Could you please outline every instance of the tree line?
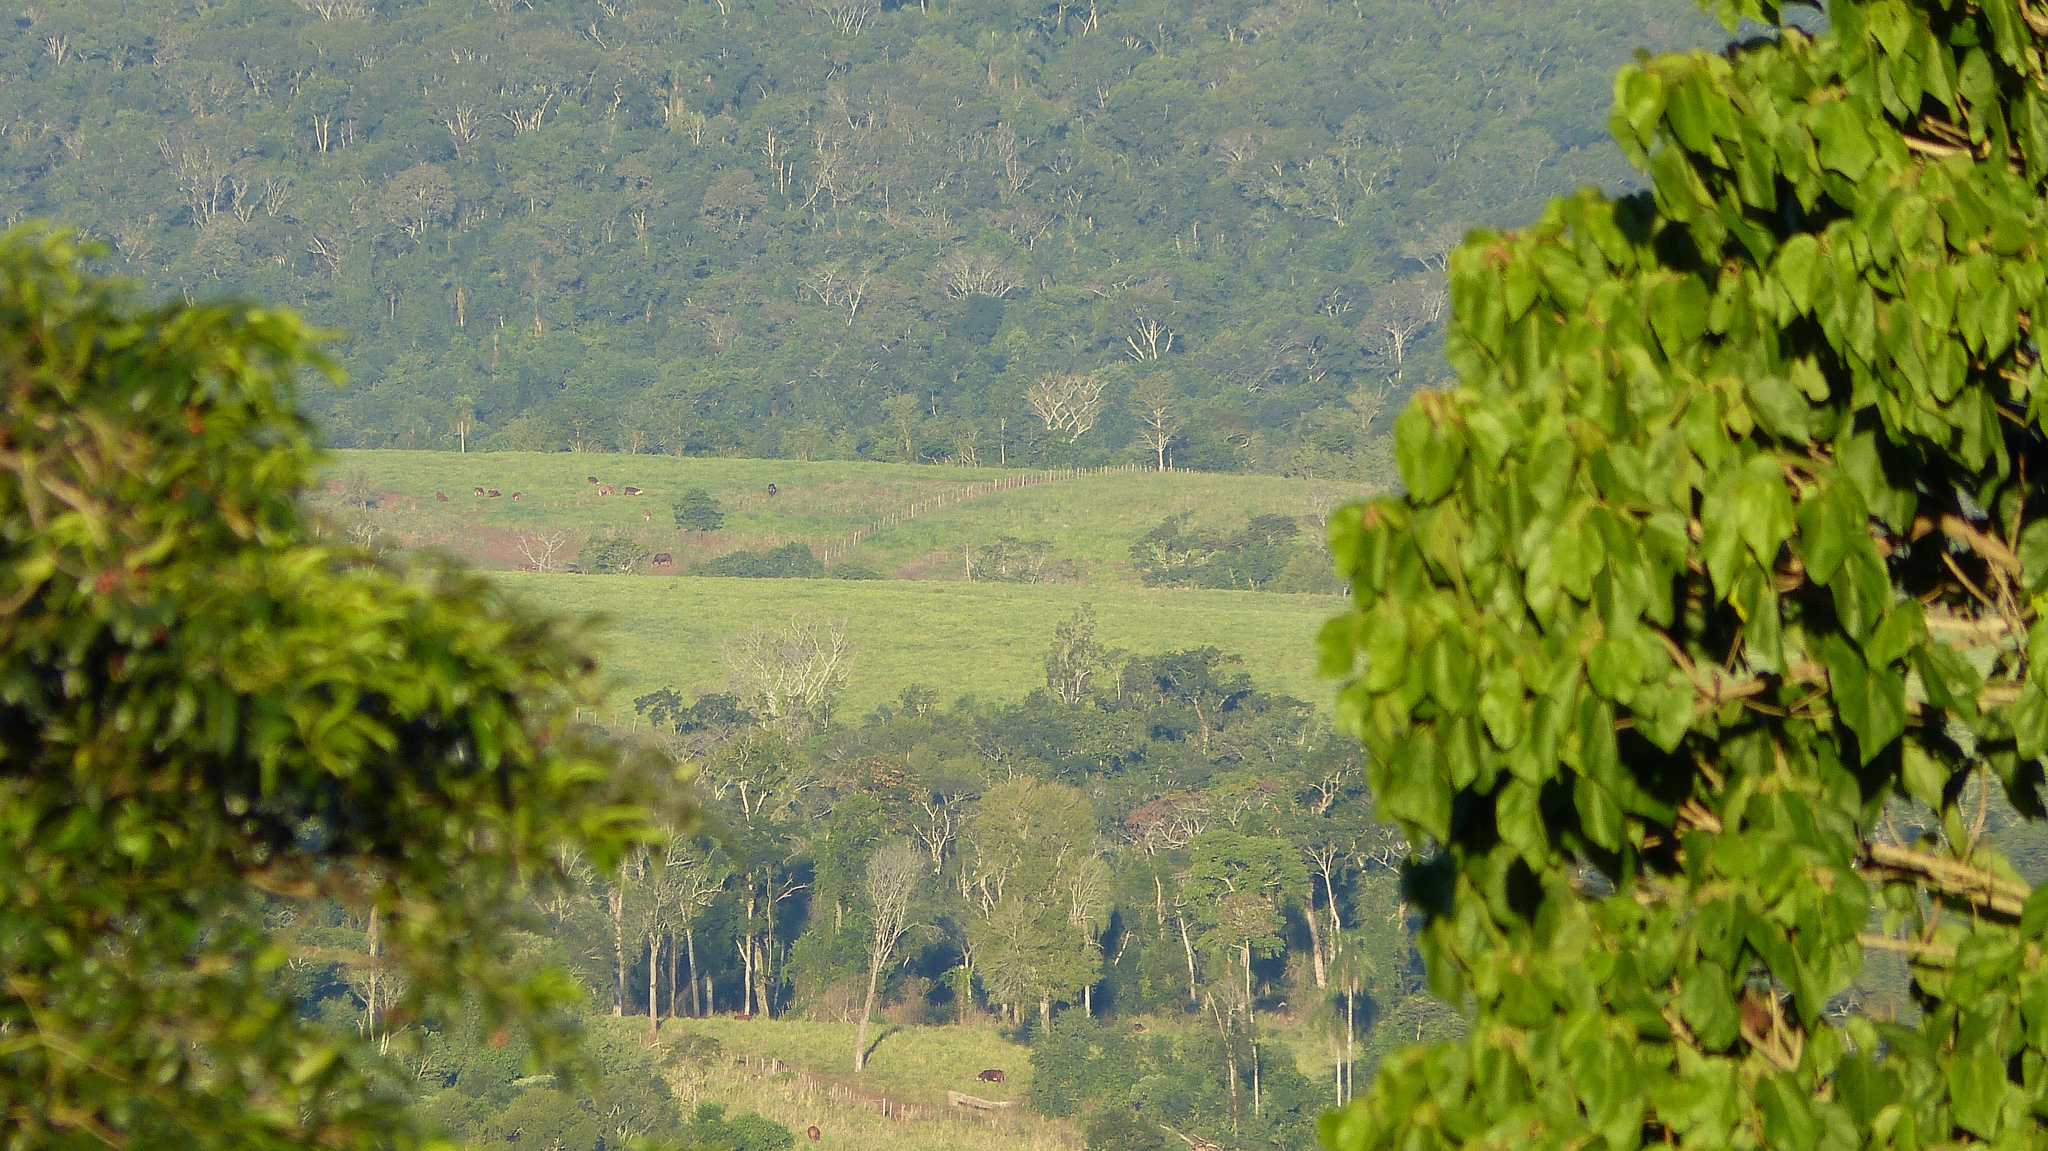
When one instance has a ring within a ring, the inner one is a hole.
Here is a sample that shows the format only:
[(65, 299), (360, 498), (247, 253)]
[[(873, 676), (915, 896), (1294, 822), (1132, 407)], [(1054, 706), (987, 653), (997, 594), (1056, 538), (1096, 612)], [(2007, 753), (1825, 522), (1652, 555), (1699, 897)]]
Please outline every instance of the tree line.
[[(1201, 1025), (1152, 1055), (1151, 1118), (1229, 1146), (1309, 1144), (1311, 1116), (1347, 1096), (1351, 1067), (1372, 1065), (1395, 1038), (1448, 1026), (1449, 1015), (1422, 996), (1397, 871), (1407, 846), (1373, 818), (1358, 748), (1306, 702), (1257, 690), (1229, 655), (1210, 647), (1142, 657), (1103, 649), (1086, 608), (1060, 627), (1045, 656), (1046, 684), (1021, 702), (943, 701), (923, 687), (858, 719), (836, 715), (835, 629), (815, 620), (752, 641), (781, 671), (736, 678), (733, 691), (689, 700), (669, 689), (636, 700), (641, 733), (691, 768), (705, 826), (674, 830), (611, 868), (572, 863), (572, 879), (529, 907), (530, 929), (576, 975), (595, 1011), (645, 1019), (650, 1038), (665, 1018), (725, 1015), (827, 1019), (861, 1024), (845, 1066), (860, 1071), (875, 1021), (1003, 1025), (1042, 1048), (1049, 1067), (1094, 1026), (1121, 1018), (1187, 1018)], [(1050, 1073), (1036, 1103), (1050, 1114), (1100, 1118), (1130, 1094), (1104, 1066)], [(1326, 1036), (1335, 1078), (1318, 1086), (1303, 1079), (1289, 1056), (1257, 1055), (1265, 1015), (1306, 1018)], [(376, 1015), (376, 990), (343, 964), (309, 971), (299, 990), (306, 1010), (344, 1022)], [(422, 1035), (411, 1061), (463, 1040)], [(362, 920), (327, 928), (361, 939)]]

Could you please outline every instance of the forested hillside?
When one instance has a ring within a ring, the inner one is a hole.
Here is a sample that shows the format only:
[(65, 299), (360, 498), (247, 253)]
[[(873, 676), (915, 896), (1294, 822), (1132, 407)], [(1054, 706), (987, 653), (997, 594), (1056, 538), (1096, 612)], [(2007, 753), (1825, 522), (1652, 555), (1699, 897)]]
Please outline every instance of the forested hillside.
[(1393, 399), (1440, 373), (1441, 256), (1464, 224), (1529, 218), (1542, 199), (1576, 184), (1628, 179), (1604, 131), (1610, 74), (1630, 51), (1711, 38), (1691, 5), (1640, 0), (1344, 0), (945, 0), (893, 7), (873, 0), (238, 0), (190, 3), (50, 0), (25, 8), (0, 36), (0, 166), (6, 218), (53, 215), (108, 238), (114, 267), (167, 294), (253, 293), (344, 331), (349, 387), (313, 400), (338, 445), (564, 448), (1002, 463), (1153, 461), (1205, 468), (1355, 474)]

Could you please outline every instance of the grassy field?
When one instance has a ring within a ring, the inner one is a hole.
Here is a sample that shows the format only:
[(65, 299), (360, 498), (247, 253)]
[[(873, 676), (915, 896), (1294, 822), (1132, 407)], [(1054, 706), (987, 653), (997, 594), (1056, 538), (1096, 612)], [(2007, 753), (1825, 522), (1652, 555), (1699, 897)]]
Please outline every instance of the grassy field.
[(1261, 686), (1321, 702), (1331, 689), (1315, 676), (1314, 636), (1322, 621), (1343, 605), (1338, 597), (1209, 591), (917, 581), (763, 580), (686, 577), (653, 581), (620, 576), (546, 575), (514, 572), (501, 576), (509, 586), (551, 609), (605, 616), (606, 666), (619, 682), (611, 704), (623, 714), (635, 695), (667, 685), (689, 694), (722, 688), (729, 674), (719, 647), (725, 637), (802, 612), (845, 621), (857, 651), (843, 706), (858, 715), (916, 683), (936, 688), (947, 701), (964, 694), (1016, 699), (1044, 682), (1043, 657), (1055, 627), (1085, 601), (1094, 603), (1100, 641), (1142, 654), (1209, 644), (1244, 657), (1244, 668)]
[[(1309, 518), (1310, 529), (1330, 506), (1363, 494), (1355, 487), (1269, 476), (1133, 471), (1046, 479), (1048, 474), (896, 464), (575, 454), (336, 451), (328, 473), (330, 493), (374, 499), (368, 515), (379, 529), (409, 545), (446, 547), (487, 568), (520, 567), (519, 536), (558, 531), (568, 533), (570, 559), (585, 536), (602, 529), (638, 535), (650, 551), (672, 551), (680, 569), (730, 551), (803, 541), (835, 565), (850, 561), (881, 573), (909, 578), (958, 578), (964, 574), (964, 549), (1004, 537), (1043, 542), (1088, 585), (1128, 583), (1128, 547), (1167, 516), (1187, 511), (1196, 525), (1240, 525), (1252, 514), (1277, 513)], [(701, 536), (676, 532), (670, 507), (685, 490), (702, 487), (718, 500), (727, 516), (721, 531)], [(498, 499), (473, 495), (477, 486), (502, 492)], [(592, 475), (621, 494), (601, 496)], [(645, 491), (635, 498), (622, 494), (629, 484)]]
[[(673, 1086), (688, 1107), (703, 1099), (768, 1115), (802, 1134), (811, 1124), (821, 1128), (820, 1146), (855, 1151), (1076, 1151), (1084, 1144), (1072, 1125), (1033, 1114), (1027, 1106), (995, 1113), (948, 1108), (945, 1094), (949, 1089), (992, 1100), (1024, 1100), (1031, 1084), (1030, 1051), (987, 1024), (920, 1026), (877, 1025), (866, 1070), (856, 1077), (849, 1064), (856, 1028), (849, 1023), (719, 1018), (664, 1020), (660, 1038), (673, 1052), (695, 1056), (671, 1060)], [(1323, 1024), (1275, 1015), (1260, 1019), (1269, 1059), (1285, 1052), (1320, 1093), (1327, 1088), (1338, 1049)], [(1193, 1019), (1150, 1016), (1123, 1024), (1144, 1024), (1156, 1037), (1207, 1025)], [(592, 1019), (592, 1026), (620, 1028), (633, 1036), (643, 1035), (644, 1020)], [(980, 1083), (975, 1077), (981, 1068), (1002, 1068), (1007, 1074), (1003, 1084)], [(877, 1101), (889, 1099), (892, 1110), (911, 1105), (903, 1117), (885, 1118)]]
[[(995, 1113), (948, 1108), (945, 1093), (949, 1088), (993, 1100), (1020, 1099), (1030, 1083), (1029, 1051), (986, 1026), (884, 1026), (870, 1032), (871, 1054), (867, 1069), (856, 1077), (849, 1066), (856, 1028), (851, 1024), (711, 1018), (664, 1021), (660, 1038), (672, 1051), (691, 1051), (694, 1038), (716, 1042), (716, 1057), (673, 1060), (670, 1082), (687, 1108), (706, 1100), (760, 1113), (788, 1125), (806, 1147), (805, 1130), (814, 1125), (821, 1129), (817, 1147), (842, 1151), (1079, 1151), (1084, 1142), (1070, 1125), (1040, 1117), (1021, 1107)], [(1003, 1085), (978, 1083), (975, 1073), (989, 1067), (1005, 1069), (1008, 1079)], [(643, 1021), (605, 1019), (591, 1022), (642, 1034)], [(881, 1099), (888, 1099), (893, 1117), (882, 1114)]]
[[(1324, 510), (1359, 491), (1282, 477), (1121, 471), (1076, 476), (868, 463), (574, 454), (341, 451), (329, 466), (328, 502), (398, 544), (452, 550), (549, 608), (604, 616), (614, 715), (627, 716), (634, 696), (669, 685), (691, 695), (727, 684), (722, 644), (745, 630), (805, 613), (846, 622), (857, 652), (842, 707), (858, 716), (918, 683), (953, 697), (1018, 698), (1043, 682), (1043, 656), (1055, 627), (1085, 601), (1095, 604), (1101, 642), (1138, 654), (1209, 645), (1243, 656), (1245, 670), (1263, 687), (1321, 701), (1328, 690), (1314, 675), (1313, 635), (1343, 601), (1335, 596), (1145, 589), (1129, 569), (1129, 546), (1169, 515), (1187, 512), (1196, 523), (1239, 526), (1252, 514), (1281, 513), (1300, 517), (1311, 532)], [(849, 561), (894, 579), (754, 580), (673, 574), (728, 551), (770, 547), (801, 540), (841, 569)], [(538, 537), (554, 537), (558, 563), (570, 562), (595, 531), (639, 535), (649, 552), (670, 551), (677, 562), (659, 575), (577, 575), (518, 570)], [(1069, 574), (1066, 582), (1026, 584), (967, 581), (964, 552), (1004, 537), (1044, 542)], [(726, 524), (708, 537), (675, 531), (670, 507), (683, 492), (701, 486), (725, 508)], [(603, 496), (592, 475), (617, 491)], [(504, 495), (478, 498), (478, 486)]]

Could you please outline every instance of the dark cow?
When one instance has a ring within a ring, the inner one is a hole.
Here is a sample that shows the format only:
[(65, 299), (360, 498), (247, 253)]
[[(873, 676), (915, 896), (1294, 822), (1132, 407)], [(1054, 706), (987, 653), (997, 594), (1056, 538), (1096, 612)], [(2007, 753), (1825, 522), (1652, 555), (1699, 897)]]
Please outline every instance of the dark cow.
[(493, 488), (486, 491), (487, 498), (498, 498), (502, 496), (502, 492), (497, 489)]
[(779, 490), (776, 484), (771, 482), (767, 486), (767, 493), (770, 497), (774, 497), (779, 494)]
[(656, 565), (668, 565), (673, 564), (673, 555), (669, 552), (660, 552), (653, 556), (652, 563)]
[(446, 496), (445, 492), (437, 491), (435, 495), (437, 502), (448, 502), (449, 497)]
[(587, 483), (596, 484), (600, 482), (597, 476), (586, 476)]
[(633, 496), (638, 496), (643, 494), (643, 489), (636, 486), (627, 486), (623, 488), (624, 495)]
[(808, 1127), (807, 1132), (808, 1138), (813, 1141), (817, 1141), (821, 1139), (821, 1132), (819, 1126), (813, 1125)]
[(475, 495), (479, 497), (485, 496), (486, 493), (483, 487), (480, 486), (473, 489)]
[(1001, 1069), (983, 1069), (977, 1076), (977, 1081), (992, 1083), (1003, 1083), (1006, 1079), (1006, 1072)]

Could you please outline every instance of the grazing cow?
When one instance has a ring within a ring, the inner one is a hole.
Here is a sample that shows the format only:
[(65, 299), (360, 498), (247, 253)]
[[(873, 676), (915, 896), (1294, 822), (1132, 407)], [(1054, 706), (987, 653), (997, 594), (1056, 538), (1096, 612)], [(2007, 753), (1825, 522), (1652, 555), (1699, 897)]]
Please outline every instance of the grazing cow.
[(731, 1016), (731, 1018), (741, 1021), (750, 1021), (755, 1018), (754, 1013), (742, 1013)]
[(654, 555), (652, 563), (656, 565), (669, 565), (673, 563), (673, 557), (671, 552), (659, 552)]
[(445, 492), (437, 491), (435, 495), (437, 502), (448, 502), (449, 497), (446, 496)]
[(614, 489), (609, 485), (601, 485), (597, 492), (602, 496), (608, 496), (614, 493)]
[(623, 490), (625, 495), (634, 496), (638, 496), (643, 494), (643, 489), (636, 486), (626, 486)]
[(488, 498), (498, 498), (502, 496), (502, 492), (497, 489), (493, 488), (488, 490), (486, 494)]
[(993, 1083), (1003, 1083), (1006, 1079), (1006, 1072), (1001, 1069), (983, 1069), (977, 1076), (977, 1081)]
[(651, 522), (652, 516), (651, 509), (643, 508), (643, 519)]
[(767, 493), (770, 497), (774, 497), (779, 494), (779, 490), (776, 484), (771, 482), (767, 486)]
[(597, 476), (586, 476), (587, 483), (596, 484), (600, 482)]
[(512, 493), (511, 498), (515, 501), (520, 501), (523, 497), (523, 492), (517, 491)]
[(536, 570), (536, 565), (527, 563), (519, 565), (519, 570), (523, 572), (531, 572)]
[(821, 1137), (821, 1132), (819, 1127), (815, 1125), (810, 1125), (807, 1130), (808, 1138), (813, 1141), (818, 1141)]
[(481, 497), (486, 494), (485, 489), (480, 486), (473, 489), (475, 495)]

